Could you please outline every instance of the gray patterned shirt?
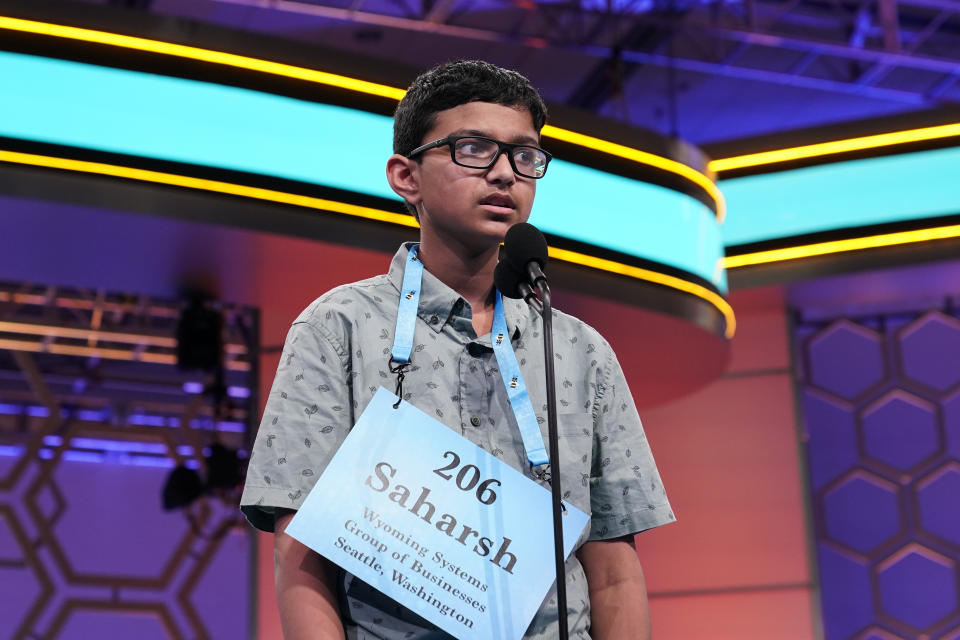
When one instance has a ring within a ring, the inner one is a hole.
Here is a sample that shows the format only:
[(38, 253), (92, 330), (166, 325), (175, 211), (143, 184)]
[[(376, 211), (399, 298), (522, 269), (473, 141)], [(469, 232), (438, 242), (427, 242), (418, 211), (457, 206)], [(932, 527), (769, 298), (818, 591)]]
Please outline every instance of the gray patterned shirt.
[[(380, 385), (393, 391), (396, 378), (388, 370), (403, 272), (409, 245), (403, 245), (393, 259), (388, 274), (336, 288), (315, 301), (292, 323), (251, 457), (240, 508), (256, 528), (272, 532), (276, 507), (297, 510)], [(554, 335), (562, 488), (565, 498), (592, 517), (577, 547), (589, 540), (611, 539), (675, 521), (624, 376), (610, 346), (593, 328), (570, 316), (554, 311)], [(532, 477), (521, 437), (488, 336), (475, 335), (470, 304), (428, 272), (424, 271), (411, 364), (403, 384), (404, 398), (483, 449)], [(339, 590), (347, 637), (360, 639), (449, 638), (424, 620), (345, 572)], [(541, 318), (523, 302), (504, 298), (504, 309), (513, 344), (546, 442), (547, 434)], [(589, 639), (589, 598), (583, 570), (574, 552), (566, 562), (569, 637)], [(551, 589), (524, 638), (553, 639), (557, 634), (555, 589)], [(552, 524), (543, 522), (545, 543), (552, 539)]]

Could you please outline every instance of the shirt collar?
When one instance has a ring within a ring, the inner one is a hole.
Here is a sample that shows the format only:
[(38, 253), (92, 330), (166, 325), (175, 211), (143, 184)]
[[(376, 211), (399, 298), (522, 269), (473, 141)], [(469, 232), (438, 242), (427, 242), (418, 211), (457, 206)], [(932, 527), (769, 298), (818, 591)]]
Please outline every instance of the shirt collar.
[[(423, 276), (418, 312), (418, 316), (432, 329), (438, 334), (448, 322), (455, 312), (459, 302), (461, 307), (467, 303), (460, 295), (425, 269)], [(503, 297), (503, 303), (507, 324), (515, 338), (523, 334), (529, 322), (531, 310), (524, 301)], [(401, 245), (392, 259), (388, 273), (389, 280), (399, 294), (401, 290), (404, 271), (410, 248), (416, 243), (408, 242)]]

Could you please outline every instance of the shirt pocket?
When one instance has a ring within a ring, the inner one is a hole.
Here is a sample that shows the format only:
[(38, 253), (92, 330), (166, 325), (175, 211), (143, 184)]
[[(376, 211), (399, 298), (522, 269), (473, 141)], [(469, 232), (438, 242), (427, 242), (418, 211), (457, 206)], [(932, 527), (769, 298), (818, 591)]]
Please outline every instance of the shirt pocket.
[(561, 492), (564, 499), (589, 515), (591, 511), (590, 504), (590, 473), (592, 461), (593, 427), (593, 416), (588, 413), (570, 413), (566, 414), (558, 414), (557, 419), (561, 475)]

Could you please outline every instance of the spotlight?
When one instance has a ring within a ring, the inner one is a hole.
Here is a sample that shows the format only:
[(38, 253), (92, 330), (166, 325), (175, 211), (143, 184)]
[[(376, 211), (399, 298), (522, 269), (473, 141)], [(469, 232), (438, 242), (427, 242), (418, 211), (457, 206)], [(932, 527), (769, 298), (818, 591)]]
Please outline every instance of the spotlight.
[(163, 509), (168, 511), (187, 507), (205, 494), (217, 494), (222, 496), (236, 489), (242, 483), (243, 472), (237, 452), (226, 447), (219, 443), (213, 443), (205, 460), (207, 475), (205, 482), (197, 471), (181, 465), (177, 466), (168, 476), (163, 489), (162, 498)]
[(223, 350), (222, 328), (223, 324), (222, 314), (201, 296), (196, 295), (191, 297), (186, 307), (181, 313), (176, 331), (177, 343), (177, 362), (179, 367), (185, 370), (198, 369), (210, 372), (216, 371), (221, 367)]

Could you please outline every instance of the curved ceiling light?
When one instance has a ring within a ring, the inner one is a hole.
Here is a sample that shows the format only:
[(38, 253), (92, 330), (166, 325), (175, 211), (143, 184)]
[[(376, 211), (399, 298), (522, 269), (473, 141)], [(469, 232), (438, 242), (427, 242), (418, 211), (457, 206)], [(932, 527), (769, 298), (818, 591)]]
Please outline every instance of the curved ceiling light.
[(269, 201), (338, 213), (410, 227), (419, 227), (412, 216), (331, 200), (226, 182), (97, 162), (0, 150), (0, 161), (49, 168), (81, 172), (169, 185)]
[(725, 336), (729, 339), (733, 337), (736, 331), (736, 319), (732, 307), (723, 297), (707, 288), (674, 276), (613, 261), (557, 247), (549, 247), (548, 251), (551, 258), (569, 262), (605, 271), (651, 282), (664, 286), (680, 290), (705, 300), (718, 309), (725, 319)]
[[(214, 50), (103, 31), (4, 16), (0, 16), (0, 28), (27, 33), (82, 41), (149, 52), (239, 68), (316, 83), (399, 101), (405, 93), (404, 89), (312, 69)], [(684, 164), (643, 151), (590, 136), (547, 125), (542, 133), (546, 136), (675, 174), (705, 190), (713, 201), (719, 223), (724, 219), (725, 201), (720, 191), (709, 177)]]
[(806, 159), (886, 147), (960, 136), (960, 123), (948, 124), (872, 135), (754, 153), (713, 160), (707, 165), (710, 170), (717, 173), (739, 169), (770, 165)]
[[(411, 216), (343, 202), (233, 183), (91, 161), (17, 152), (0, 149), (0, 161), (31, 166), (80, 172), (195, 189), (309, 208), (411, 227), (418, 227), (416, 220)], [(732, 307), (722, 296), (707, 288), (677, 277), (565, 249), (550, 247), (550, 256), (556, 259), (657, 284), (696, 296), (717, 309), (725, 319), (725, 336), (729, 339), (735, 335), (736, 321)]]
[(650, 166), (679, 175), (696, 184), (705, 190), (715, 202), (718, 223), (723, 223), (726, 211), (725, 199), (717, 186), (710, 178), (690, 167), (679, 162), (640, 150), (569, 130), (560, 128), (550, 125), (546, 125), (541, 132), (543, 136), (574, 144)]
[(947, 239), (960, 237), (960, 224), (939, 227), (898, 232), (797, 246), (729, 256), (723, 259), (724, 266), (729, 269), (846, 252)]
[(161, 54), (245, 69), (332, 86), (363, 93), (398, 100), (405, 94), (405, 90), (385, 85), (312, 69), (202, 48), (89, 29), (0, 16), (0, 28), (55, 37), (64, 38)]

